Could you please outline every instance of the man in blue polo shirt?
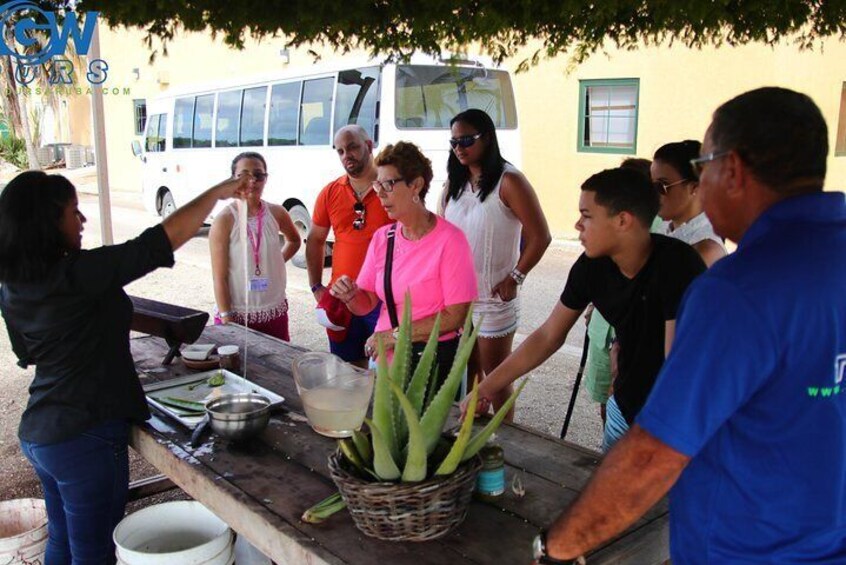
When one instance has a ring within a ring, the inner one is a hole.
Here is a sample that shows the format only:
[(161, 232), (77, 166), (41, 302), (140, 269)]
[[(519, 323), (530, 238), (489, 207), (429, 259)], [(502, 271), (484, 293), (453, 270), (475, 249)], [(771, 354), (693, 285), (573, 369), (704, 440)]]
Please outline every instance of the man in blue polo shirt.
[(632, 523), (673, 487), (670, 496), (671, 554), (673, 563), (846, 563), (846, 199), (841, 192), (823, 192), (828, 146), (827, 128), (818, 107), (807, 96), (782, 88), (763, 88), (740, 95), (717, 109), (705, 137), (702, 156), (696, 160), (704, 208), (717, 233), (739, 243), (736, 253), (718, 262), (692, 284), (680, 308), (675, 341), (648, 400), (631, 431), (611, 451), (580, 498), (540, 538), (541, 562), (564, 562), (587, 551)]

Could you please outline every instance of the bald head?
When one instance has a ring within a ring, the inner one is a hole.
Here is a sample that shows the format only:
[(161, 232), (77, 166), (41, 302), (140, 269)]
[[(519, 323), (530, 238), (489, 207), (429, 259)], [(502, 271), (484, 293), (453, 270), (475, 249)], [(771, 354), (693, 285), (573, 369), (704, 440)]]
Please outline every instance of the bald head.
[(372, 181), (376, 175), (372, 152), (373, 144), (366, 130), (359, 125), (346, 125), (337, 132), (334, 141), (334, 147), (345, 170), (352, 179), (362, 179), (366, 181)]
[(357, 124), (352, 124), (342, 127), (336, 134), (334, 140), (334, 144), (337, 149), (341, 138), (355, 137), (362, 143), (370, 142), (370, 137), (367, 131), (361, 126)]

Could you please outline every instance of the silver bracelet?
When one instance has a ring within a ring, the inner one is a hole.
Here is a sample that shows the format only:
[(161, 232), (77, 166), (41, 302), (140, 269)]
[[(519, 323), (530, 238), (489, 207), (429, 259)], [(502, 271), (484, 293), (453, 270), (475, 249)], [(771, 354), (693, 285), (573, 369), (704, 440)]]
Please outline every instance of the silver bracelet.
[(228, 311), (221, 311), (217, 313), (219, 314), (218, 315), (221, 319), (225, 317), (232, 317), (233, 313), (234, 312)]
[(527, 275), (521, 272), (515, 267), (510, 273), (511, 278), (519, 285), (522, 285)]

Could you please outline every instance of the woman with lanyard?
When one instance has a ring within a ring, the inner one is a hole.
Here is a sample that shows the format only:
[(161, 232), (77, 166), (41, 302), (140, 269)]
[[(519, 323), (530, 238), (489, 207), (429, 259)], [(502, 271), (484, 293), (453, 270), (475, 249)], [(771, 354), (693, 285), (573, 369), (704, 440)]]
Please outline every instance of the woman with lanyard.
[[(234, 178), (247, 177), (251, 191), (246, 200), (247, 212), (246, 225), (242, 225), (243, 217), (239, 214), (238, 203), (232, 203), (215, 218), (209, 233), (215, 299), (217, 306), (215, 324), (237, 323), (286, 341), (290, 341), (286, 292), (286, 274), (285, 263), (296, 254), (301, 242), (300, 235), (284, 207), (266, 202), (261, 197), (267, 181), (266, 162), (259, 153), (245, 152), (236, 156), (230, 165)], [(280, 245), (279, 233), (285, 236), (285, 246)]]

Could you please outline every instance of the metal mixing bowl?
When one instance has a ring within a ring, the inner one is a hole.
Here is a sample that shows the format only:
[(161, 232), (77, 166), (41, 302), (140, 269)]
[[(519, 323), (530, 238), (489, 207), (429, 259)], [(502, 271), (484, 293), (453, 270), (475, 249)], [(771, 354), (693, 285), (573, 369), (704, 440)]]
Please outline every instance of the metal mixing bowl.
[(263, 395), (252, 393), (239, 393), (223, 395), (208, 402), (206, 406), (210, 426), (215, 433), (224, 438), (237, 441), (247, 439), (256, 435), (263, 431), (269, 422), (270, 412), (270, 400)]

